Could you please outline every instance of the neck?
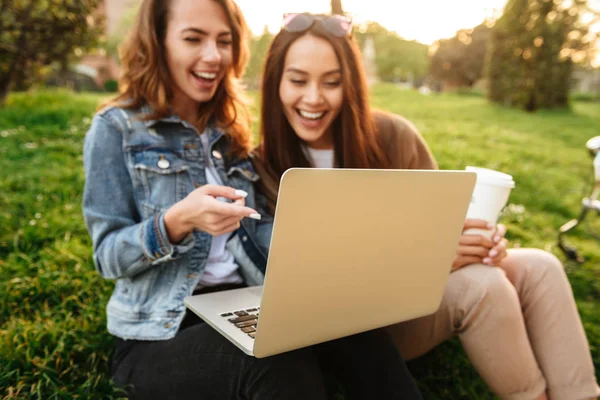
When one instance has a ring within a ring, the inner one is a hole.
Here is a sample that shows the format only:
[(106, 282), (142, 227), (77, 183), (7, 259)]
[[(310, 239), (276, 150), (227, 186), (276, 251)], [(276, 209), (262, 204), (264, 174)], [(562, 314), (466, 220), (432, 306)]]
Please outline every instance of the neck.
[(322, 135), (319, 139), (313, 142), (303, 142), (308, 148), (316, 150), (334, 150), (334, 146), (332, 130), (330, 129)]
[(182, 99), (182, 96), (176, 96), (173, 100), (172, 110), (182, 119), (194, 125), (196, 124), (198, 119), (199, 113), (199, 105), (195, 102), (188, 99)]
[(308, 150), (321, 151), (333, 151), (334, 149), (333, 145), (329, 146), (316, 146), (313, 144), (311, 144), (305, 143), (305, 145)]

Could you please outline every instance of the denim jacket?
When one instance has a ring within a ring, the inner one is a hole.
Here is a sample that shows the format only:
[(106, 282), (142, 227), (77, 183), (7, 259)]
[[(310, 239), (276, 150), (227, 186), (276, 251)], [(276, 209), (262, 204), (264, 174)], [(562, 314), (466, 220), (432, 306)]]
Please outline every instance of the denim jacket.
[[(107, 325), (110, 333), (124, 339), (151, 340), (164, 340), (174, 337), (185, 314), (183, 298), (191, 294), (199, 281), (205, 267), (211, 243), (211, 235), (197, 230), (190, 234), (179, 244), (170, 244), (164, 224), (165, 211), (196, 188), (206, 184), (205, 163), (206, 152), (196, 129), (191, 125), (175, 116), (159, 120), (143, 121), (136, 117), (139, 113), (146, 114), (150, 112), (148, 106), (136, 111), (110, 106), (97, 113), (86, 136), (84, 147), (85, 184), (83, 200), (84, 219), (93, 243), (94, 266), (103, 277), (116, 280), (115, 287), (107, 306)], [(239, 229), (233, 234), (227, 245), (239, 266), (239, 271), (249, 285), (262, 284), (266, 265), (266, 255), (271, 226), (268, 220), (260, 222), (244, 218)], [(249, 192), (245, 203), (264, 215), (264, 204), (256, 197), (254, 183), (259, 179), (249, 159), (231, 159), (228, 155), (228, 140), (222, 131), (212, 125), (206, 129), (209, 141), (209, 153), (224, 185)]]

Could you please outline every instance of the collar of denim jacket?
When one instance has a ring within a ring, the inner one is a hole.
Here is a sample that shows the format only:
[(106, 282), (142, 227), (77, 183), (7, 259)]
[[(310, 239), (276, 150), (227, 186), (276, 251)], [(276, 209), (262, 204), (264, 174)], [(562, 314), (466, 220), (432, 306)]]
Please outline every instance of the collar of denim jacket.
[[(176, 114), (171, 115), (160, 119), (148, 120), (144, 120), (143, 122), (145, 126), (149, 128), (160, 122), (177, 123), (181, 124), (187, 128), (192, 129), (196, 129), (193, 125), (182, 119)], [(224, 135), (223, 131), (214, 125), (214, 120), (215, 119), (211, 118), (208, 123), (209, 124), (206, 128), (204, 132), (198, 132), (198, 134), (206, 133), (211, 144), (217, 141), (220, 137)], [(147, 115), (151, 114), (152, 110), (151, 106), (145, 103), (140, 110), (141, 114)]]
[[(151, 127), (159, 122), (180, 123), (186, 125), (190, 125), (186, 121), (182, 121), (178, 115), (173, 114), (171, 115), (160, 119), (144, 120), (143, 122), (146, 127)], [(141, 114), (146, 115), (150, 115), (153, 111), (151, 106), (148, 104), (144, 104), (140, 110)]]
[[(150, 127), (154, 125), (159, 122), (180, 123), (187, 127), (194, 127), (186, 121), (181, 119), (177, 114), (172, 114), (172, 115), (159, 119), (145, 120), (143, 121), (146, 127)], [(144, 104), (140, 109), (140, 113), (143, 115), (148, 115), (152, 113), (152, 107), (148, 104)], [(209, 126), (214, 126), (214, 118), (210, 118), (208, 122)]]

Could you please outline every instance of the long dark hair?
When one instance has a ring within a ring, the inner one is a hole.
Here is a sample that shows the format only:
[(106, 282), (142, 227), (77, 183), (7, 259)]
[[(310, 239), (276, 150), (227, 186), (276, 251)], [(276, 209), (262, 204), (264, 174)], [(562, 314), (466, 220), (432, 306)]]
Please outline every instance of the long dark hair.
[[(138, 109), (146, 103), (151, 106), (153, 113), (142, 118), (147, 120), (158, 119), (168, 116), (171, 112), (170, 106), (173, 95), (173, 83), (166, 63), (164, 44), (167, 28), (169, 11), (172, 0), (143, 0), (132, 30), (120, 50), (122, 69), (119, 85), (120, 94), (107, 103), (131, 109)], [(242, 91), (237, 79), (242, 77), (249, 57), (248, 50), (249, 28), (239, 8), (234, 0), (213, 0), (223, 8), (232, 32), (233, 62), (227, 74), (220, 83), (213, 99), (202, 105), (197, 123), (203, 127), (213, 117), (217, 125), (227, 131), (232, 143), (231, 150), (234, 155), (244, 156), (249, 153), (252, 142), (249, 117), (242, 99)], [(245, 117), (241, 119), (238, 113), (241, 109)]]
[(309, 167), (309, 162), (302, 149), (301, 140), (295, 133), (284, 114), (282, 103), (279, 96), (279, 88), (283, 74), (286, 55), (291, 45), (299, 38), (308, 34), (327, 40), (332, 46), (341, 65), (344, 99), (340, 113), (332, 124), (334, 144), (335, 166), (346, 168), (388, 168), (390, 163), (384, 152), (376, 134), (376, 129), (369, 104), (368, 91), (364, 69), (357, 44), (352, 36), (337, 37), (328, 32), (321, 23), (317, 22), (304, 32), (290, 32), (283, 30), (276, 35), (268, 51), (263, 74), (260, 143), (257, 152), (265, 170), (277, 184), (285, 171), (292, 167)]

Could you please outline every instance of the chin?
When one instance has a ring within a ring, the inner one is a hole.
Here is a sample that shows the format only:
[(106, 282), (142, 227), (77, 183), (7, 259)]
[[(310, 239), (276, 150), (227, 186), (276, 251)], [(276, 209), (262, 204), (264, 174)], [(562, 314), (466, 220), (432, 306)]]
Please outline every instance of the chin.
[(306, 134), (298, 135), (303, 142), (310, 146), (313, 146), (318, 143), (321, 139), (323, 135), (322, 133), (317, 134), (315, 133), (308, 133), (310, 134)]
[(210, 101), (214, 98), (215, 94), (215, 92), (210, 92), (212, 93), (205, 93), (195, 94), (193, 97), (194, 100), (199, 103), (205, 103)]

